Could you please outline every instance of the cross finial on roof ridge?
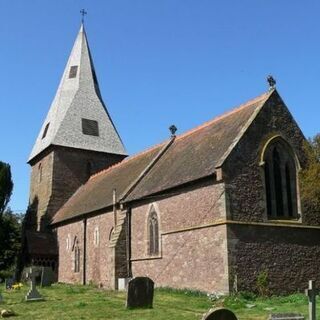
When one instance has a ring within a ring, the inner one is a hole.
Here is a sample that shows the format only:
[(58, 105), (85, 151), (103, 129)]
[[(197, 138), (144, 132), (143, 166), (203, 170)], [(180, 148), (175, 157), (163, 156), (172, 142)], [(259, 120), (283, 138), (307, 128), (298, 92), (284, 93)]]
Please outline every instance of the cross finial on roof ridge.
[(270, 91), (274, 89), (276, 86), (276, 80), (272, 77), (274, 76), (270, 75), (267, 77), (267, 80), (269, 85), (269, 89)]

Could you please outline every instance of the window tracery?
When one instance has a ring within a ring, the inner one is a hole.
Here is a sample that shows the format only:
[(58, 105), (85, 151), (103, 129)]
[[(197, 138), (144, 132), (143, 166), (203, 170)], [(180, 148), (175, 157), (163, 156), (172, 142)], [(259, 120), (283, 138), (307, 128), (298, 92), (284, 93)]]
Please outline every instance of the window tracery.
[(283, 219), (298, 218), (297, 183), (297, 169), (294, 152), (290, 146), (281, 138), (279, 137), (270, 142), (265, 151), (263, 160), (264, 164), (265, 194), (266, 192), (266, 207), (268, 218), (278, 218)]
[(152, 208), (148, 217), (148, 254), (152, 256), (159, 255), (159, 223), (157, 214), (153, 207)]

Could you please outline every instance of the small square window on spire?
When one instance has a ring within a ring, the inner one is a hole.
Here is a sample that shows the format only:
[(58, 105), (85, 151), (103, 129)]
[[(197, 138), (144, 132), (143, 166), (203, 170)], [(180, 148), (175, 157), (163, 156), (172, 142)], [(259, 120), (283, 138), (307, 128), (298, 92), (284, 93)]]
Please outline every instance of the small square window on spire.
[(42, 137), (43, 140), (46, 136), (49, 128), (50, 123), (47, 123), (44, 130)]
[(71, 66), (70, 69), (69, 74), (69, 78), (75, 78), (77, 74), (78, 66)]

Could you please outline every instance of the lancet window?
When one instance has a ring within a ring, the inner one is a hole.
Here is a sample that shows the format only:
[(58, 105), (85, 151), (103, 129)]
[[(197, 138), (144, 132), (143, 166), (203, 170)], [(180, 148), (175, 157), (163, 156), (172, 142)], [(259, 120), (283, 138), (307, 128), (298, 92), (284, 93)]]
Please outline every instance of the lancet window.
[(266, 209), (269, 218), (287, 219), (296, 218), (298, 217), (297, 185), (297, 167), (294, 152), (290, 146), (282, 138), (277, 138), (268, 145), (264, 155), (264, 173), (266, 197)]

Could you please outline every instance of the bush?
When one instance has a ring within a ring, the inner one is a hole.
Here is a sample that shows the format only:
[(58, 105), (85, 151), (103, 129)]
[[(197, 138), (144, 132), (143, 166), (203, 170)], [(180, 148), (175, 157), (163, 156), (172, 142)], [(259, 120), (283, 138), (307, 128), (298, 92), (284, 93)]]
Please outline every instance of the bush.
[(242, 291), (238, 293), (238, 296), (242, 299), (250, 301), (255, 301), (257, 297), (255, 293), (248, 291)]

